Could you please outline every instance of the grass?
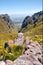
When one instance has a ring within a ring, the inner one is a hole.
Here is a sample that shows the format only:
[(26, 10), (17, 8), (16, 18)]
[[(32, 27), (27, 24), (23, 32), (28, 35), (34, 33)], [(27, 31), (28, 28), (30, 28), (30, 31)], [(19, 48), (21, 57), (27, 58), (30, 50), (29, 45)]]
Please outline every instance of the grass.
[[(43, 37), (42, 32), (43, 32), (42, 27), (42, 20), (40, 23), (39, 21), (34, 29), (34, 26), (32, 25), (28, 25), (26, 29), (24, 31), (24, 37), (29, 36), (30, 38), (31, 39), (38, 42), (42, 45), (43, 45), (41, 42), (41, 41)], [(35, 35), (39, 36), (36, 38)]]
[[(9, 47), (5, 49), (4, 46), (5, 42), (10, 40), (14, 40), (18, 34), (18, 32), (16, 28), (12, 29), (10, 33), (9, 32), (9, 28), (8, 30), (7, 23), (4, 21), (2, 21), (4, 20), (0, 18), (0, 57), (3, 56), (3, 58), (1, 59), (0, 60), (5, 60), (8, 59), (13, 61), (14, 60), (20, 56), (23, 52), (24, 49), (23, 46), (19, 46), (15, 45), (14, 44), (9, 46)], [(11, 54), (10, 55), (10, 53), (11, 53)]]
[(6, 20), (5, 22), (0, 16), (0, 45), (3, 45), (6, 41), (10, 40), (14, 40), (18, 33), (17, 29), (11, 27), (12, 29), (10, 33), (9, 32), (10, 28), (9, 30)]

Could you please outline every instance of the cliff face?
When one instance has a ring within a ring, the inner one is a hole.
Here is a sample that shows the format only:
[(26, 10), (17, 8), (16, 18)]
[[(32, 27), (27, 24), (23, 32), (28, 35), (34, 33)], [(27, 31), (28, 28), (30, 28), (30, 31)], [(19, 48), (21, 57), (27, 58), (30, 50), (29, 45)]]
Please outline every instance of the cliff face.
[(39, 22), (43, 20), (42, 15), (43, 17), (43, 11), (39, 11), (41, 12), (38, 12), (34, 14), (31, 16), (27, 16), (24, 20), (22, 24), (22, 25), (21, 29), (25, 28), (25, 30), (27, 26), (30, 25), (34, 25), (34, 28), (38, 22), (41, 23)]
[[(0, 18), (4, 21), (1, 23), (6, 23), (6, 26), (5, 29), (6, 27), (9, 32), (13, 31), (11, 30), (14, 29), (14, 24), (10, 18), (8, 14), (2, 14), (1, 16), (0, 14)], [(4, 24), (3, 26), (5, 26)], [(0, 20), (0, 22), (1, 22), (1, 21)]]

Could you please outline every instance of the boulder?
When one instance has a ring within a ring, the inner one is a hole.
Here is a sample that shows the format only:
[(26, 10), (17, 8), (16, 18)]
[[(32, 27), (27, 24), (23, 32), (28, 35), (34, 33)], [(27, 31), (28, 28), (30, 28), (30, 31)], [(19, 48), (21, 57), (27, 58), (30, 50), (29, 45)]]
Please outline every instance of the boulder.
[(30, 38), (27, 36), (25, 39), (24, 44), (26, 45), (30, 44)]
[(0, 65), (6, 65), (4, 61), (0, 61)]
[(6, 65), (13, 65), (13, 62), (10, 60), (6, 60)]
[(27, 59), (29, 58), (25, 55), (23, 55), (21, 56), (13, 62), (13, 65), (33, 65), (31, 61)]
[(25, 54), (21, 56), (13, 62), (13, 65), (43, 65), (38, 61), (37, 57), (32, 54), (27, 55)]
[(24, 41), (24, 37), (23, 33), (18, 33), (18, 35), (15, 40), (14, 43), (17, 45), (22, 45)]
[(23, 33), (18, 33), (18, 37), (23, 37)]
[(8, 45), (13, 44), (13, 40), (9, 40), (8, 43)]

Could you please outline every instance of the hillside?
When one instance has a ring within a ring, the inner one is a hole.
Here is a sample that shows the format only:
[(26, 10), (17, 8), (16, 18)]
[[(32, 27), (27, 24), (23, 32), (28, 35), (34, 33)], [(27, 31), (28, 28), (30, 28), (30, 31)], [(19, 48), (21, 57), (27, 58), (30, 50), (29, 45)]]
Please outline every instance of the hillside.
[(10, 39), (14, 39), (17, 33), (17, 30), (16, 32), (14, 24), (10, 18), (7, 14), (3, 14), (5, 15), (0, 15), (0, 43), (4, 43), (6, 41)]
[[(5, 15), (0, 15), (0, 65), (28, 65), (26, 64), (31, 65), (42, 65), (43, 61), (42, 63), (42, 45), (41, 47), (42, 43), (42, 40), (43, 42), (42, 37), (42, 31), (43, 33), (42, 27), (43, 21), (42, 23), (43, 18), (42, 20), (42, 13), (38, 18), (37, 16), (37, 20), (35, 17), (35, 19), (34, 21), (32, 17), (34, 17), (33, 16), (31, 17), (29, 16), (26, 17), (23, 22), (21, 29), (21, 30), (18, 34), (17, 26), (16, 28), (12, 21), (8, 15), (7, 16)], [(36, 14), (35, 16), (36, 17)]]
[(43, 20), (42, 16), (43, 18), (43, 11), (39, 11), (41, 12), (38, 12), (34, 14), (31, 16), (26, 16), (22, 24), (21, 31), (22, 29), (27, 27), (27, 25), (30, 25), (34, 24), (34, 28), (38, 21), (39, 22)]
[(30, 17), (31, 16), (27, 16), (24, 20), (22, 24), (21, 30), (22, 30), (23, 33), (24, 31), (24, 35), (25, 37), (28, 36), (35, 41), (38, 41), (39, 43), (42, 42), (42, 32), (43, 32), (42, 28), (43, 22), (42, 23), (43, 19), (42, 17), (43, 15), (43, 11), (39, 11), (41, 12), (36, 13)]

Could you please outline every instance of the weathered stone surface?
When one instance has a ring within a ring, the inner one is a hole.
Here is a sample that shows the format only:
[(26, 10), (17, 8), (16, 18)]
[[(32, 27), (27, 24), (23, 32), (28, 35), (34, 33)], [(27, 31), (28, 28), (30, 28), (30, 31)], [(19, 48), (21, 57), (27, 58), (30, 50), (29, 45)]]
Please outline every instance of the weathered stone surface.
[(24, 41), (24, 38), (23, 33), (18, 33), (18, 34), (17, 38), (16, 38), (14, 43), (18, 45), (22, 45)]
[(23, 55), (21, 56), (16, 60), (14, 61), (13, 65), (33, 65), (30, 60), (28, 62), (28, 56), (27, 55)]
[(4, 61), (0, 61), (0, 65), (6, 65)]
[(21, 56), (16, 60), (14, 61), (13, 65), (43, 65), (38, 61), (37, 57), (32, 54), (26, 55), (25, 54)]
[(27, 49), (24, 54), (25, 55), (20, 56), (19, 58), (14, 61), (13, 65), (42, 65), (42, 48), (38, 42), (35, 42), (29, 39), (29, 37), (26, 37), (25, 42), (24, 43), (27, 48)]
[(25, 46), (26, 45), (30, 44), (30, 38), (27, 36), (24, 42)]
[[(26, 37), (25, 42), (24, 39), (23, 33), (19, 33), (16, 39), (15, 38), (15, 43), (18, 45), (22, 45), (24, 42), (24, 46), (25, 45), (27, 49), (25, 50), (24, 54), (20, 56), (20, 57), (13, 61), (7, 60), (6, 60), (6, 64), (5, 63), (3, 60), (2, 62), (1, 60), (0, 65), (37, 65), (42, 65), (43, 61), (43, 57), (42, 52), (43, 54), (43, 49), (37, 41), (35, 43), (32, 39), (31, 41), (29, 37)], [(9, 42), (12, 43), (13, 43), (13, 41)], [(13, 55), (11, 53), (8, 54)]]
[(6, 65), (13, 65), (13, 62), (10, 60), (6, 60)]
[(8, 45), (13, 44), (13, 40), (9, 40), (8, 43)]

